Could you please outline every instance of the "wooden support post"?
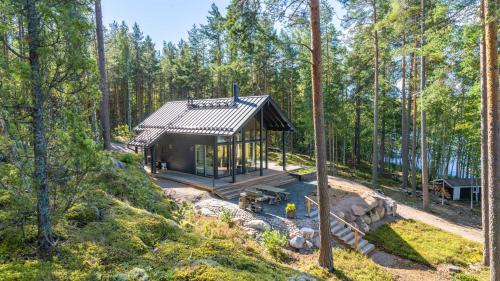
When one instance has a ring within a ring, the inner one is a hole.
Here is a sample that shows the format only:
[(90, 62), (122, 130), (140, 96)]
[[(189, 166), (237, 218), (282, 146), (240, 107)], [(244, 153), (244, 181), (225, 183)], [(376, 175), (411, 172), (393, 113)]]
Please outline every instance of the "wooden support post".
[(145, 147), (143, 147), (144, 159), (144, 165), (147, 165), (148, 164), (147, 157), (147, 148)]
[(354, 247), (356, 251), (358, 249), (359, 241), (359, 235), (358, 231), (354, 230)]
[(154, 175), (156, 172), (156, 145), (153, 145), (151, 148), (151, 171)]
[(284, 129), (282, 132), (282, 158), (283, 170), (286, 171), (286, 134), (285, 136), (286, 131)]
[(245, 174), (246, 172), (246, 153), (245, 136), (245, 132), (242, 128), (241, 132), (241, 136), (242, 150), (242, 174)]
[(214, 179), (217, 179), (218, 177), (218, 150), (217, 141), (217, 137), (215, 137), (214, 147), (214, 151), (213, 162), (214, 162), (213, 167), (213, 175)]
[(231, 154), (232, 178), (232, 183), (235, 183), (236, 181), (236, 138), (235, 140), (236, 136), (234, 134), (232, 137)]
[(266, 144), (265, 151), (265, 168), (268, 169), (268, 148), (269, 144), (268, 139), (268, 131), (266, 127), (265, 132), (265, 140)]
[(306, 204), (308, 216), (309, 218), (311, 217), (310, 212), (311, 214), (311, 201), (307, 199), (306, 200)]
[(134, 150), (137, 155), (138, 153), (138, 147), (136, 145)]
[(260, 176), (263, 176), (263, 129), (262, 131), (263, 123), (263, 109), (261, 109), (260, 112), (260, 122), (259, 131), (260, 129), (259, 136), (259, 141), (260, 147), (259, 145), (260, 150), (259, 155), (260, 153)]

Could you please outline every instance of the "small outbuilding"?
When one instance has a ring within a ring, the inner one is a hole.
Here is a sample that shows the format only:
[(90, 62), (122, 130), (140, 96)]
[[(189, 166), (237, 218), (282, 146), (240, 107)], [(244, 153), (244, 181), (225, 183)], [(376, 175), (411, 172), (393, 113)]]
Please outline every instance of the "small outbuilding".
[(434, 190), (439, 190), (440, 194), (444, 192), (444, 196), (448, 199), (457, 200), (472, 200), (479, 201), (481, 189), (480, 182), (478, 179), (470, 178), (472, 179), (453, 178), (455, 179), (437, 179), (433, 181)]

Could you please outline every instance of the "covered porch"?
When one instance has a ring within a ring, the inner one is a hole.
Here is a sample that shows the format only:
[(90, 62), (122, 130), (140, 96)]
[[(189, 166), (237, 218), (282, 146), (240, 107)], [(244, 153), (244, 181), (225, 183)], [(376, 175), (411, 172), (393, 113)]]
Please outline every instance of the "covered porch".
[[(222, 198), (227, 197), (223, 191), (228, 190), (231, 194), (242, 190), (247, 187), (263, 183), (275, 183), (272, 185), (282, 185), (293, 182), (293, 177), (289, 176), (288, 172), (282, 170), (282, 166), (273, 161), (268, 161), (268, 169), (264, 169), (261, 176), (260, 171), (248, 172), (244, 174), (240, 174), (236, 175), (236, 181), (232, 182), (232, 177), (214, 178), (215, 177), (210, 178), (171, 170), (158, 170), (153, 176), (159, 178), (173, 181), (181, 183), (201, 189), (216, 193), (219, 191), (223, 194), (219, 194)], [(292, 171), (303, 167), (296, 165), (289, 165), (287, 170)], [(147, 172), (151, 173), (151, 167), (147, 165), (144, 167)]]

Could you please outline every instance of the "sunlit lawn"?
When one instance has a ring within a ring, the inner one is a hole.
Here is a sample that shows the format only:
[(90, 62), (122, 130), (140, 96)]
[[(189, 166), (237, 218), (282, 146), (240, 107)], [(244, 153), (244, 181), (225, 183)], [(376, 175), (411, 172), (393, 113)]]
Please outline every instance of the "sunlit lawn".
[[(382, 248), (386, 251), (398, 256), (423, 264), (436, 268), (440, 264), (452, 264), (461, 267), (465, 272), (469, 272), (469, 265), (480, 263), (482, 256), (482, 244), (470, 241), (461, 237), (414, 220), (399, 220), (382, 226), (367, 235), (366, 238), (371, 242)], [(477, 277), (479, 281), (488, 272), (484, 269), (479, 272), (475, 272), (475, 275), (470, 275), (472, 281)]]

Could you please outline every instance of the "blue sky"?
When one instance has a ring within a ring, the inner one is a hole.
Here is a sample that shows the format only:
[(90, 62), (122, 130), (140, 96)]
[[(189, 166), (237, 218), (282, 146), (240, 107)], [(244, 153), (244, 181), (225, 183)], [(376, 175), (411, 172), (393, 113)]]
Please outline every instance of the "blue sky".
[[(187, 33), (195, 23), (197, 25), (206, 23), (206, 18), (212, 2), (218, 6), (221, 13), (225, 14), (225, 9), (231, 0), (130, 0), (102, 0), (103, 17), (103, 22), (107, 26), (114, 21), (120, 22), (125, 21), (130, 28), (136, 21), (145, 35), (149, 35), (155, 43), (157, 49), (161, 48), (164, 41), (178, 42), (182, 38), (187, 38)], [(336, 1), (329, 0), (340, 17), (343, 13)]]

